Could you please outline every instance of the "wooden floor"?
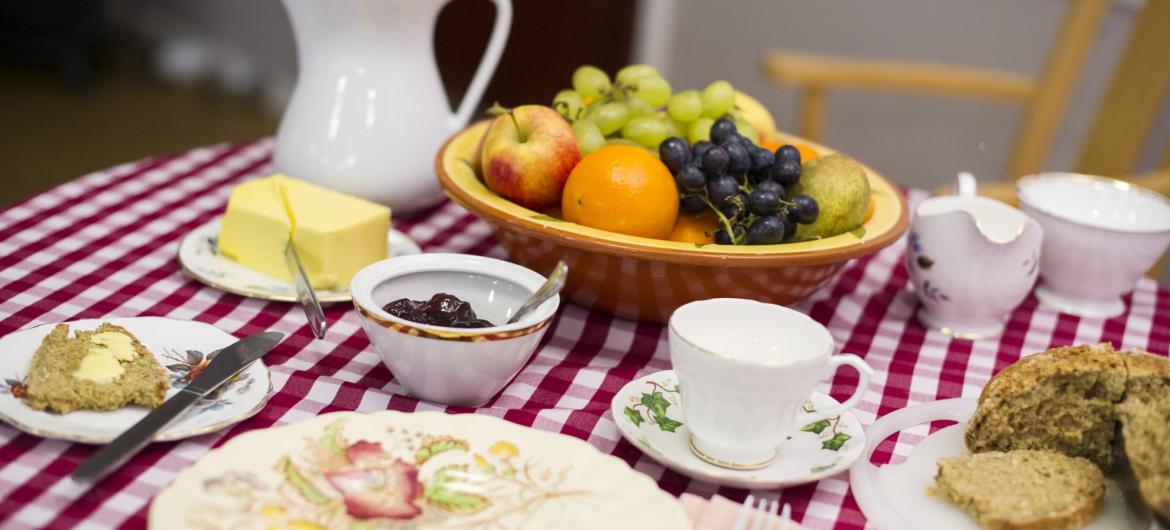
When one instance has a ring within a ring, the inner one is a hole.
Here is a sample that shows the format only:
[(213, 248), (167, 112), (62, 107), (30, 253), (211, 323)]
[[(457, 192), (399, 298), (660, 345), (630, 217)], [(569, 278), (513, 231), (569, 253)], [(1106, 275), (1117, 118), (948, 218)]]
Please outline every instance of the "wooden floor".
[(92, 171), (148, 156), (183, 151), (197, 146), (227, 141), (249, 140), (274, 134), (279, 119), (265, 111), (254, 98), (230, 98), (209, 87), (175, 87), (153, 80), (142, 57), (124, 51), (98, 61), (96, 78), (91, 88), (84, 92), (68, 89), (49, 68), (0, 66), (0, 208)]

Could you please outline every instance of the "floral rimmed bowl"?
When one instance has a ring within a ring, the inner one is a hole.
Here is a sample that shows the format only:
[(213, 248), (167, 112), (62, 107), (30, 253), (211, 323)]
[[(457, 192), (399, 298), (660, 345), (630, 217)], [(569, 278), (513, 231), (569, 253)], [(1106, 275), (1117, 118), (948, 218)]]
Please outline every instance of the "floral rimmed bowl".
[[(364, 330), (385, 364), (412, 397), (429, 401), (459, 406), (482, 406), (510, 382), (533, 355), (559, 306), (560, 296), (554, 296), (514, 323), (506, 323), (546, 279), (536, 272), (510, 262), (474, 255), (433, 253), (387, 259), (367, 266), (357, 273), (351, 283), (352, 296)], [(439, 293), (450, 294), (469, 304), (478, 317), (496, 324), (490, 327), (472, 328), (443, 327), (413, 322), (389, 313), (382, 308), (390, 302), (404, 298), (424, 301)]]
[[(0, 379), (0, 419), (22, 431), (38, 436), (94, 444), (108, 443), (148, 414), (148, 410), (137, 405), (106, 412), (81, 410), (63, 414), (34, 410), (20, 399), (31, 359), (42, 340), (57, 323), (49, 323), (18, 330), (0, 338), (0, 350), (5, 356), (5, 372)], [(125, 328), (141, 341), (167, 371), (171, 381), (168, 398), (179, 392), (222, 349), (236, 342), (237, 338), (213, 325), (201, 322), (158, 317), (133, 317), (78, 320), (64, 323), (72, 330), (91, 330), (104, 322)], [(177, 440), (216, 431), (250, 418), (264, 407), (272, 391), (269, 370), (259, 360), (207, 396), (191, 410), (156, 434), (154, 441)]]
[(603, 454), (583, 441), (560, 434), (544, 432), (480, 414), (447, 415), (439, 412), (406, 413), (387, 411), (370, 414), (330, 413), (295, 424), (241, 434), (184, 470), (151, 503), (148, 527), (167, 530), (248, 528), (470, 530), (539, 528), (628, 530), (643, 529), (682, 530), (691, 528), (681, 505), (650, 478), (635, 471), (618, 458)]
[[(473, 156), (489, 122), (476, 123), (449, 139), (437, 155), (436, 172), (446, 195), (491, 225), (497, 238), (515, 262), (539, 271), (551, 270), (560, 259), (568, 263), (570, 272), (563, 293), (576, 304), (626, 318), (663, 323), (676, 308), (691, 301), (713, 298), (747, 298), (784, 305), (800, 301), (830, 281), (848, 260), (872, 254), (898, 240), (908, 227), (908, 206), (901, 191), (872, 169), (866, 167), (872, 194), (873, 213), (867, 221), (854, 231), (821, 240), (787, 244), (755, 246), (702, 245), (629, 236), (564, 221), (520, 206), (490, 191), (481, 180)], [(781, 138), (814, 146), (821, 154), (834, 153), (832, 149), (787, 135)]]

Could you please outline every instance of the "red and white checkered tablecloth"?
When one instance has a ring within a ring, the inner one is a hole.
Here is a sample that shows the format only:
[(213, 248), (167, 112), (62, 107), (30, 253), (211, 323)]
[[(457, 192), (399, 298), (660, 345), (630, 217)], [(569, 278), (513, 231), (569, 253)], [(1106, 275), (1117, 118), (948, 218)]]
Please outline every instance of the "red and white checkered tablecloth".
[[(367, 341), (354, 311), (344, 303), (325, 310), (332, 325), (325, 340), (314, 341), (299, 306), (248, 299), (203, 286), (182, 274), (174, 258), (182, 235), (221, 213), (234, 183), (271, 172), (269, 140), (250, 144), (201, 148), (187, 153), (126, 164), (85, 176), (0, 212), (0, 334), (43, 323), (113, 316), (162, 315), (211, 323), (239, 336), (272, 329), (289, 336), (266, 357), (277, 393), (256, 417), (226, 430), (183, 441), (153, 444), (90, 491), (79, 490), (67, 477), (74, 467), (94, 450), (92, 446), (42, 439), (0, 424), (0, 528), (143, 528), (150, 499), (182, 469), (231, 437), (247, 431), (294, 422), (332, 411), (422, 410), (443, 408), (406, 397)], [(1145, 279), (1128, 299), (1129, 313), (1110, 320), (1079, 318), (1044, 309), (1031, 297), (1013, 313), (1007, 332), (998, 340), (964, 342), (927, 331), (912, 320), (916, 304), (903, 265), (904, 244), (897, 244), (875, 255), (849, 264), (835, 281), (797, 307), (829, 327), (842, 351), (858, 353), (876, 370), (871, 389), (855, 412), (864, 425), (900, 407), (945, 398), (976, 395), (992, 373), (1027, 353), (1069, 343), (1107, 341), (1123, 347), (1141, 346), (1165, 355), (1170, 344), (1170, 293)], [(665, 470), (622, 439), (607, 411), (611, 397), (629, 380), (670, 366), (663, 327), (617, 319), (565, 303), (537, 354), (501, 395), (476, 413), (495, 415), (520, 424), (581, 438), (654, 478), (669, 493), (721, 494), (740, 500), (747, 492), (720, 488)], [(417, 219), (394, 223), (427, 250), (504, 256), (485, 224), (449, 201)], [(778, 493), (793, 509), (795, 518), (811, 529), (861, 529), (865, 524), (844, 474)], [(903, 454), (928, 432), (925, 426), (886, 442), (875, 457), (882, 460)], [(857, 378), (848, 372), (820, 387), (839, 398), (846, 396)], [(0, 351), (0, 377), (8, 368)]]

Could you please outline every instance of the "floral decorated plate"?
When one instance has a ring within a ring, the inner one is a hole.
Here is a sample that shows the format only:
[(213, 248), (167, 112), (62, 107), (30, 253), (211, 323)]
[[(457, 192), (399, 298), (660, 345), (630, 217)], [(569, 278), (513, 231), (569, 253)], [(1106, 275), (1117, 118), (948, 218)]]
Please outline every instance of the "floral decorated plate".
[[(56, 323), (40, 325), (17, 331), (0, 338), (0, 353), (4, 359), (4, 373), (0, 373), (0, 419), (22, 431), (42, 437), (97, 444), (107, 443), (144, 417), (149, 411), (142, 407), (132, 406), (109, 412), (78, 411), (62, 414), (33, 410), (19, 398), (32, 357), (42, 340), (54, 327)], [(236, 342), (237, 338), (210, 324), (159, 317), (135, 317), (80, 320), (65, 323), (73, 330), (91, 330), (105, 322), (124, 327), (139, 339), (169, 373), (172, 387), (168, 392), (168, 397), (178, 392), (219, 350)], [(215, 431), (247, 419), (262, 409), (272, 390), (269, 372), (262, 362), (256, 362), (231, 381), (222, 386), (183, 416), (158, 433), (154, 441), (175, 440)]]
[(712, 465), (696, 457), (689, 448), (690, 432), (686, 425), (681, 406), (684, 395), (673, 370), (665, 370), (636, 379), (627, 384), (616, 394), (611, 403), (614, 420), (623, 437), (665, 467), (693, 478), (725, 486), (753, 489), (781, 488), (816, 481), (848, 469), (859, 457), (865, 444), (864, 432), (859, 421), (849, 412), (828, 419), (815, 411), (839, 404), (830, 396), (817, 392), (810, 397), (797, 417), (798, 429), (780, 444), (776, 460), (766, 468), (752, 470), (733, 470)]
[(224, 529), (247, 528), (457, 530), (568, 529), (632, 529), (681, 530), (691, 528), (680, 503), (616, 457), (605, 455), (579, 439), (519, 426), (488, 415), (384, 412), (325, 414), (296, 424), (241, 434), (183, 471), (154, 499), (149, 512), (150, 529)]
[[(296, 294), (292, 284), (247, 268), (219, 253), (218, 242), (220, 227), (220, 218), (217, 218), (187, 233), (179, 245), (178, 258), (180, 265), (186, 273), (205, 285), (242, 296), (278, 301), (297, 302)], [(387, 236), (389, 243), (389, 257), (418, 254), (422, 253), (421, 248), (402, 232), (391, 229)], [(320, 303), (350, 302), (351, 298), (348, 287), (339, 289), (317, 290), (316, 295)]]

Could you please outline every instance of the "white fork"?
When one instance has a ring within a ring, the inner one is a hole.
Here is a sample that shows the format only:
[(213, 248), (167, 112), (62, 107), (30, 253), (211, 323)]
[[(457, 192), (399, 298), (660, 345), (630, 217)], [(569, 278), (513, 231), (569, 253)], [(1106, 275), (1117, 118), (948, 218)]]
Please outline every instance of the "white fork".
[[(769, 502), (765, 499), (759, 499), (757, 503), (753, 506), (754, 496), (748, 494), (732, 526), (732, 530), (788, 530), (790, 525), (791, 511), (790, 507), (786, 502), (781, 513), (778, 499)], [(755, 521), (749, 528), (748, 524), (754, 517)], [(778, 512), (780, 517), (776, 518)]]

